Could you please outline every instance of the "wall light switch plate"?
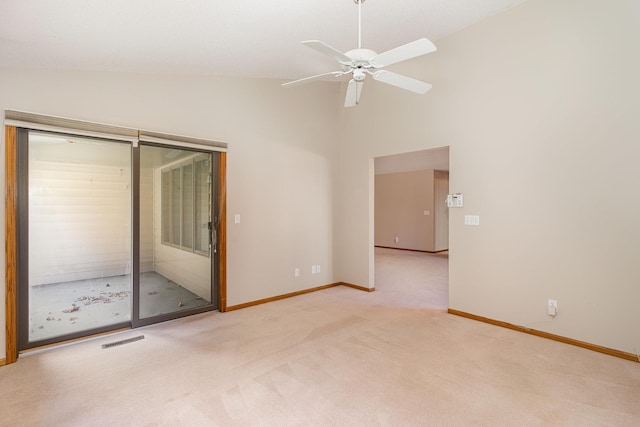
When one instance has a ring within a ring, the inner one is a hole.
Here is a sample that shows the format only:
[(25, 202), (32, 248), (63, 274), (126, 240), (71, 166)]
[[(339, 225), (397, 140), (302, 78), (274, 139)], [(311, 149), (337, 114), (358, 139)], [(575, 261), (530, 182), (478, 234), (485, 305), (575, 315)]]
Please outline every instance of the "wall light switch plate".
[(548, 314), (551, 316), (556, 316), (558, 312), (558, 305), (557, 300), (548, 299)]
[(301, 276), (300, 275), (300, 270), (299, 268), (295, 268), (294, 272), (294, 276), (297, 277)]
[(314, 274), (318, 273), (317, 272), (316, 266), (314, 264), (311, 269), (311, 273)]
[(239, 214), (235, 214), (234, 219), (235, 224), (239, 224), (240, 222), (240, 216)]
[(477, 215), (465, 215), (464, 218), (464, 223), (465, 225), (478, 226), (479, 224), (479, 216)]

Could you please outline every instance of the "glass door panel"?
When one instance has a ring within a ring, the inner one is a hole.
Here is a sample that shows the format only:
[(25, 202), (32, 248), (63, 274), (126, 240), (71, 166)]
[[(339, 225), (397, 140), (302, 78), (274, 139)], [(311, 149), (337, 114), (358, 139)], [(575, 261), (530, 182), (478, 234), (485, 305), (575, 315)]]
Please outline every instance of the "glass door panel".
[[(140, 258), (151, 260), (141, 264), (139, 279), (139, 319), (148, 319), (160, 316), (165, 318), (200, 309), (210, 309), (212, 305), (212, 258), (210, 248), (209, 229), (211, 220), (212, 164), (212, 154), (172, 147), (140, 145)], [(144, 240), (143, 235), (153, 236)]]
[(212, 175), (211, 160), (208, 156), (198, 158), (194, 160), (195, 176), (195, 195), (195, 219), (194, 250), (199, 253), (204, 254), (208, 253), (211, 241), (211, 236), (210, 232), (211, 228), (212, 196), (211, 179)]
[(182, 173), (181, 190), (182, 196), (181, 229), (182, 227), (181, 233), (182, 247), (188, 250), (193, 248), (193, 236), (195, 232), (194, 225), (194, 209), (195, 201), (193, 191), (194, 186), (193, 165), (192, 163), (188, 163), (181, 166)]
[(21, 343), (24, 348), (110, 329), (122, 324), (128, 325), (131, 318), (132, 283), (131, 278), (131, 144), (41, 132), (29, 131), (28, 136), (28, 281), (22, 291), (27, 294), (26, 343)]

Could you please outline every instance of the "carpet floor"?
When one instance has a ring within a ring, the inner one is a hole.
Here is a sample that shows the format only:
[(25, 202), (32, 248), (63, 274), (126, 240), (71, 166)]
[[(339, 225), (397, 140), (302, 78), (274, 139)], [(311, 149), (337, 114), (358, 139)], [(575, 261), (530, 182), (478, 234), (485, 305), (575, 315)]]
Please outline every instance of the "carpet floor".
[[(640, 426), (640, 364), (447, 314), (447, 256), (376, 250), (376, 292), (368, 293), (341, 286), (227, 313), (208, 313), (24, 355), (16, 363), (0, 368), (0, 425), (7, 426), (445, 426)], [(102, 350), (102, 344), (143, 334), (145, 339)]]

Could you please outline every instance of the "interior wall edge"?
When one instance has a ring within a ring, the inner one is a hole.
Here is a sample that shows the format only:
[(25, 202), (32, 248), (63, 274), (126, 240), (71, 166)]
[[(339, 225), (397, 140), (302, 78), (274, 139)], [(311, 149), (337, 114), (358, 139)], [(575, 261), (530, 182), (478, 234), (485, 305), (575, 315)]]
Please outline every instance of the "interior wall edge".
[(579, 347), (593, 351), (624, 359), (640, 363), (640, 355), (630, 353), (602, 346), (550, 333), (513, 324), (506, 322), (485, 317), (449, 308), (448, 313), (454, 315), (478, 321), (524, 333)]

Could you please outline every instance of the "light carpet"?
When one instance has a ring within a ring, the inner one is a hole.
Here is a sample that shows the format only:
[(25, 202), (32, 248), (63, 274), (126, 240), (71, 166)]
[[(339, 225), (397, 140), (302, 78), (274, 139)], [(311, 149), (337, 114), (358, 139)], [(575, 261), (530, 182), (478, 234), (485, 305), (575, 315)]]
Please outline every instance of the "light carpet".
[[(205, 314), (22, 356), (17, 363), (0, 368), (0, 425), (20, 426), (476, 426), (640, 426), (640, 364), (447, 314), (440, 304), (446, 296), (447, 257), (376, 250), (376, 292), (368, 293), (341, 286), (232, 312)], [(104, 350), (101, 344), (142, 334), (146, 339)], [(432, 273), (424, 280), (424, 268)]]

